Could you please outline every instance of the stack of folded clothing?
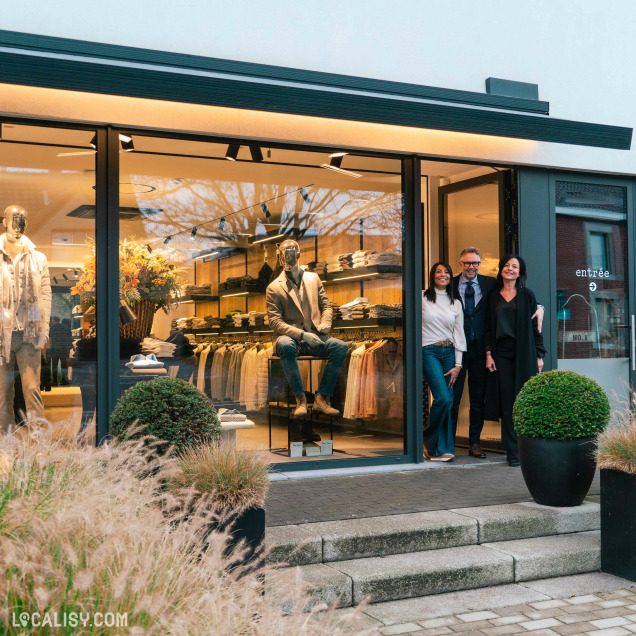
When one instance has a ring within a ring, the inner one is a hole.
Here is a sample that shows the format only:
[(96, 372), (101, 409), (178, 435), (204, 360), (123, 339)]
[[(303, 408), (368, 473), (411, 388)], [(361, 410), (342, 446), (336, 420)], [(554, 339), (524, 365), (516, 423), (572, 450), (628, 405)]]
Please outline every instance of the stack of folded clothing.
[(222, 322), (221, 318), (215, 316), (209, 315), (204, 318), (206, 324), (205, 325), (206, 328), (217, 328), (221, 326)]
[(246, 415), (234, 409), (218, 408), (217, 415), (218, 419), (221, 423), (234, 422), (243, 422), (247, 421)]
[(353, 268), (366, 267), (367, 265), (367, 257), (371, 254), (375, 253), (368, 250), (358, 250), (352, 254), (352, 264)]
[(241, 314), (244, 313), (239, 310), (232, 310), (226, 314), (224, 325), (226, 327), (233, 327), (234, 325), (233, 316), (237, 314)]
[(353, 307), (351, 313), (351, 320), (360, 320), (364, 319), (368, 317), (368, 312), (369, 304), (358, 304)]
[(177, 319), (177, 328), (178, 328), (182, 330), (191, 330), (192, 328), (192, 322), (193, 318), (191, 317), (183, 317), (185, 318), (181, 318)]
[(396, 318), (402, 316), (402, 304), (393, 304), (389, 305), (379, 304), (374, 305), (370, 305), (368, 315), (369, 318), (378, 318), (385, 317)]
[(192, 329), (202, 329), (207, 327), (206, 319), (199, 317), (194, 316), (196, 317), (193, 317), (191, 322), (192, 326)]
[(186, 284), (181, 287), (181, 294), (185, 296), (202, 295), (211, 295), (211, 284), (199, 285), (190, 284)]
[(339, 318), (341, 314), (340, 313), (340, 305), (338, 305), (330, 301), (330, 303), (332, 310), (333, 314), (333, 318), (334, 320)]
[(327, 272), (327, 261), (312, 261), (307, 264), (306, 269), (308, 271), (318, 273), (319, 275)]
[[(368, 307), (369, 299), (364, 297), (357, 297), (355, 300), (340, 306), (339, 311), (340, 315), (343, 320), (351, 320), (360, 318), (360, 313), (364, 313), (364, 307)], [(363, 309), (358, 309), (359, 306)], [(355, 317), (353, 316), (355, 311)]]
[(327, 271), (330, 272), (344, 271), (352, 268), (352, 254), (340, 254), (335, 256), (329, 257), (326, 262), (327, 266)]
[(167, 357), (173, 357), (176, 345), (153, 338), (148, 337), (143, 340), (141, 344), (143, 354), (145, 354), (148, 359), (151, 355), (153, 356), (166, 358)]
[(80, 327), (72, 330), (71, 331), (73, 337), (77, 337), (81, 338), (83, 335), (83, 328)]
[(133, 373), (138, 374), (165, 375), (167, 373), (163, 362), (158, 361), (154, 353), (147, 355), (139, 354), (133, 355), (125, 366), (129, 368)]
[(231, 277), (227, 278), (225, 282), (220, 286), (227, 290), (239, 288), (243, 288), (253, 290), (257, 290), (259, 286), (259, 280), (254, 278), (249, 275), (238, 277)]
[(255, 326), (260, 327), (264, 326), (265, 322), (266, 312), (261, 312), (251, 311), (248, 315), (248, 322), (249, 326)]
[(241, 327), (246, 326), (249, 316), (248, 314), (240, 313), (236, 314), (236, 313), (232, 315), (233, 327)]
[(377, 252), (371, 253), (366, 256), (366, 262), (368, 266), (381, 265), (392, 265), (399, 266), (401, 263), (400, 255), (391, 250), (389, 250), (382, 252)]

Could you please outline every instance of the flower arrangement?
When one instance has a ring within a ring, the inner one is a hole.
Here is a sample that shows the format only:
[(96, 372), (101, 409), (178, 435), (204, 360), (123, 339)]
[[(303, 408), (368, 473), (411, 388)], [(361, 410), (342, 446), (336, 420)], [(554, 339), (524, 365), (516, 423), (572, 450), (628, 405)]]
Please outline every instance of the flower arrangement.
[[(130, 237), (120, 241), (119, 247), (120, 261), (120, 299), (125, 300), (133, 307), (142, 300), (148, 300), (155, 304), (155, 309), (161, 308), (167, 311), (172, 298), (178, 295), (182, 281), (174, 252), (170, 250), (153, 250), (148, 246)], [(80, 278), (72, 289), (71, 294), (80, 295), (82, 307), (84, 311), (95, 303), (95, 292), (96, 280), (95, 276), (96, 248), (94, 240), (89, 239), (89, 254), (85, 261)]]

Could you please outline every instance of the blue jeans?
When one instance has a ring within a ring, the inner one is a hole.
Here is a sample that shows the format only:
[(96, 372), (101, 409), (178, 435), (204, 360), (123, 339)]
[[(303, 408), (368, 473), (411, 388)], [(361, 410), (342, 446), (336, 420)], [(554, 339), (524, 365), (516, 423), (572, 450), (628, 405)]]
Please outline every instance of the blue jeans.
[(455, 351), (452, 345), (444, 347), (434, 345), (422, 346), (423, 366), (423, 372), (433, 396), (433, 401), (429, 415), (429, 427), (424, 432), (424, 443), (429, 453), (433, 456), (437, 456), (445, 454), (454, 454), (454, 442), (452, 426), (451, 413), (453, 402), (453, 389), (447, 385), (450, 376), (443, 376), (455, 366)]
[(343, 341), (329, 337), (325, 334), (317, 334), (323, 343), (312, 347), (304, 342), (300, 343), (287, 336), (279, 337), (276, 344), (276, 353), (280, 357), (283, 370), (291, 389), (294, 394), (301, 394), (304, 390), (303, 384), (298, 365), (297, 356), (304, 355), (327, 357), (328, 361), (321, 379), (318, 392), (327, 397), (333, 396), (334, 391), (338, 376), (345, 359), (348, 347)]

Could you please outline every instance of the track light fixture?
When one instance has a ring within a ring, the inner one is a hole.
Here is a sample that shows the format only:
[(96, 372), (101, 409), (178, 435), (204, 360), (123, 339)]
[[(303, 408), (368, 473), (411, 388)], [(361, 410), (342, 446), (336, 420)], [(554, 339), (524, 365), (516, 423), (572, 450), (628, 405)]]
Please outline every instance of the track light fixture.
[(147, 250), (148, 248), (149, 253), (152, 253), (153, 250), (150, 244), (146, 244)]
[(97, 133), (95, 133), (92, 138), (89, 144), (92, 148), (97, 149)]
[(72, 270), (74, 271), (74, 278), (79, 278), (79, 274), (77, 269)]
[(263, 156), (261, 148), (258, 146), (250, 146), (250, 151), (252, 158), (253, 161), (258, 162), (262, 162), (263, 160)]
[(260, 205), (267, 219), (271, 217), (271, 214), (266, 203), (262, 202), (261, 201)]
[(226, 153), (225, 158), (228, 160), (232, 161), (236, 161), (240, 146), (239, 144), (229, 144)]
[(330, 161), (329, 165), (334, 168), (341, 168), (342, 161), (344, 155), (340, 154), (338, 155), (331, 155), (330, 157)]
[(119, 133), (119, 138), (123, 152), (129, 152), (134, 150), (134, 146), (132, 137), (128, 135), (123, 134)]
[(167, 245), (172, 240), (172, 236), (168, 236), (164, 241), (164, 245)]
[(63, 279), (66, 281), (70, 280), (69, 279), (66, 273), (64, 272), (62, 275)]
[(225, 224), (225, 217), (221, 217), (219, 224), (219, 231), (223, 231)]
[(54, 275), (53, 280), (55, 284), (55, 285), (59, 285), (58, 284), (57, 276), (56, 278)]
[(194, 226), (191, 231), (190, 238), (192, 240), (194, 240), (196, 236), (198, 229), (196, 226)]
[(335, 171), (336, 171), (351, 177), (358, 178), (362, 177), (362, 175), (358, 173), (346, 170), (341, 168), (343, 157), (349, 153), (344, 152), (332, 153), (334, 154), (329, 155), (330, 162), (321, 164), (321, 167)]
[(308, 194), (304, 187), (300, 189), (300, 192), (303, 199), (307, 204), (310, 204), (311, 203), (311, 199)]

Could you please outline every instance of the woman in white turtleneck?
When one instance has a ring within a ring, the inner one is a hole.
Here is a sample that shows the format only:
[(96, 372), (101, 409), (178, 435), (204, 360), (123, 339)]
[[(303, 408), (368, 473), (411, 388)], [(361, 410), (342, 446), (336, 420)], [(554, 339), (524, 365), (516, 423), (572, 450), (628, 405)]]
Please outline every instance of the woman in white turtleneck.
[(454, 457), (454, 440), (451, 419), (451, 409), (453, 402), (453, 392), (452, 387), (461, 369), (462, 355), (466, 348), (466, 341), (463, 326), (463, 312), (461, 302), (454, 298), (452, 269), (448, 264), (437, 262), (431, 269), (429, 276), (429, 285), (422, 295), (422, 349), (424, 374), (433, 396), (433, 401), (429, 415), (429, 426), (424, 432), (424, 444), (433, 461), (452, 461)]

